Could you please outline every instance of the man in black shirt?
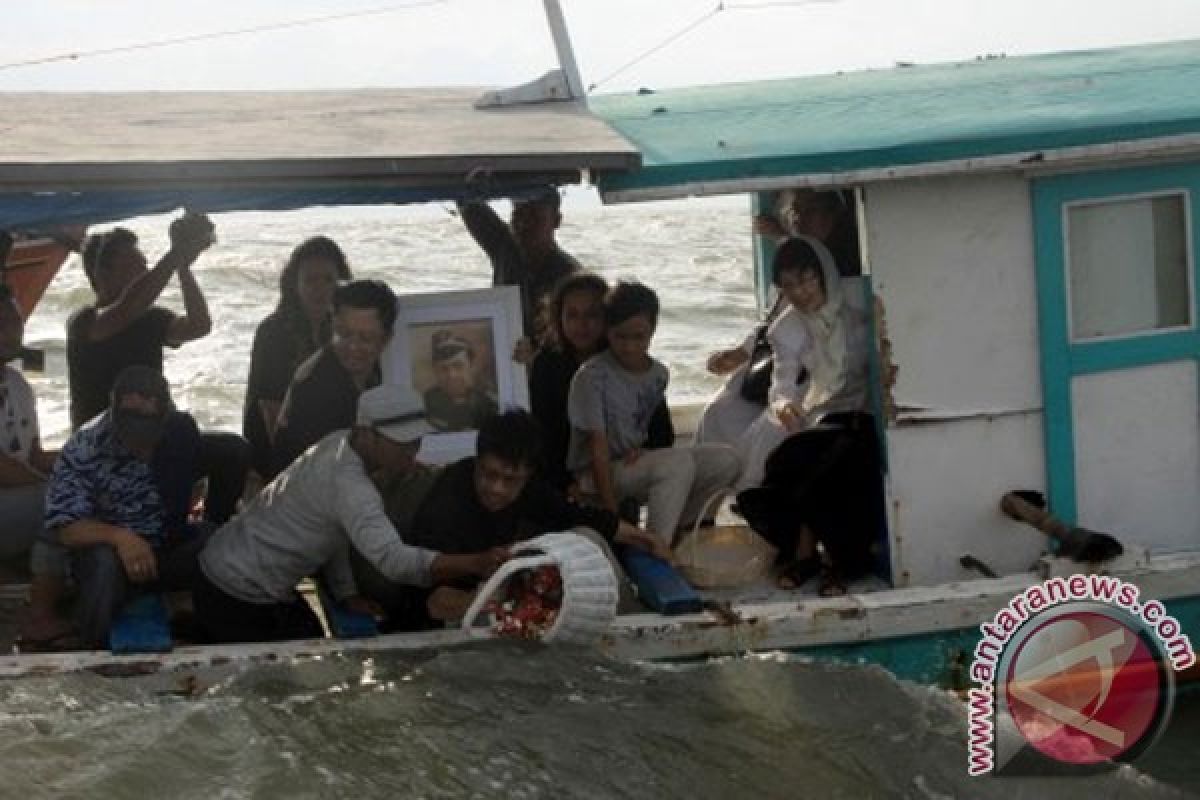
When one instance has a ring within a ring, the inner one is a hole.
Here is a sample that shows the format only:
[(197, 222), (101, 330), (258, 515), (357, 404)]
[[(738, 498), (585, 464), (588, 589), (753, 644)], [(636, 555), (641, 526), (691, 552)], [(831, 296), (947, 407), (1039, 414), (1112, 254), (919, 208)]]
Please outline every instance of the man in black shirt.
[[(73, 313), (67, 322), (67, 349), (72, 429), (77, 429), (107, 408), (114, 379), (124, 368), (138, 363), (163, 372), (163, 346), (175, 347), (207, 335), (212, 327), (206, 300), (191, 270), (192, 263), (214, 242), (213, 225), (205, 215), (188, 213), (170, 225), (170, 249), (152, 269), (147, 269), (147, 261), (133, 232), (121, 227), (89, 237), (83, 249), (83, 269), (95, 293), (95, 302)], [(178, 276), (185, 309), (183, 316), (154, 304), (174, 273)]]
[[(511, 544), (544, 533), (586, 526), (596, 531), (608, 542), (641, 548), (665, 559), (670, 555), (661, 539), (624, 521), (606, 510), (570, 503), (562, 493), (533, 474), (540, 458), (540, 433), (536, 420), (527, 411), (513, 410), (491, 418), (481, 426), (477, 441), (477, 455), (449, 465), (439, 472), (426, 468), (423, 476), (407, 476), (403, 482), (384, 488), (385, 509), (405, 543), (449, 553), (468, 553)], [(355, 574), (361, 593), (380, 603), (388, 613), (388, 626), (393, 630), (429, 629), (437, 624), (430, 608), (464, 611), (471, 598), (474, 582), (465, 582), (435, 591), (395, 584), (384, 579), (360, 558), (354, 557)]]
[[(67, 353), (72, 429), (76, 430), (108, 408), (114, 380), (126, 367), (141, 365), (163, 374), (163, 346), (175, 348), (209, 334), (212, 325), (207, 302), (190, 268), (197, 258), (215, 242), (214, 225), (205, 215), (188, 211), (169, 226), (170, 249), (151, 270), (136, 237), (129, 229), (118, 228), (89, 237), (83, 249), (83, 268), (95, 295), (95, 302), (73, 313), (67, 324)], [(236, 433), (203, 432), (196, 461), (197, 476), (209, 479), (204, 515), (211, 522), (220, 526), (233, 514), (243, 489), (250, 456), (248, 443)], [(154, 304), (174, 273), (178, 278), (185, 309), (182, 315)]]
[(273, 443), (274, 475), (283, 470), (298, 456), (330, 432), (353, 427), (359, 397), (364, 390), (379, 385), (381, 378), (379, 360), (392, 335), (397, 314), (395, 294), (384, 282), (376, 280), (358, 280), (338, 287), (333, 294), (332, 341), (298, 367), (283, 401)]
[(561, 223), (561, 199), (556, 189), (551, 186), (528, 198), (515, 200), (509, 224), (505, 224), (486, 202), (476, 201), (460, 203), (459, 210), (468, 231), (488, 256), (493, 268), (493, 286), (514, 285), (520, 287), (525, 333), (539, 342), (544, 324), (540, 319), (543, 301), (560, 279), (581, 269), (580, 263), (557, 244), (555, 232)]

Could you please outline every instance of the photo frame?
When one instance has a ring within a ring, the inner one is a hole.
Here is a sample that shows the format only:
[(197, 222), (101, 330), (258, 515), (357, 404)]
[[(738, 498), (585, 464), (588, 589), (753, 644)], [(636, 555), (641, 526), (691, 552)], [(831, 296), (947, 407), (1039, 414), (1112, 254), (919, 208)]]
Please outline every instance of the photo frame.
[(487, 415), (512, 407), (530, 408), (525, 366), (512, 360), (513, 350), (523, 331), (519, 289), (513, 285), (488, 289), (400, 295), (397, 302), (398, 313), (393, 336), (381, 359), (384, 383), (411, 385), (425, 400), (427, 417), (441, 432), (424, 436), (417, 460), (427, 464), (444, 464), (474, 455), (478, 422)]

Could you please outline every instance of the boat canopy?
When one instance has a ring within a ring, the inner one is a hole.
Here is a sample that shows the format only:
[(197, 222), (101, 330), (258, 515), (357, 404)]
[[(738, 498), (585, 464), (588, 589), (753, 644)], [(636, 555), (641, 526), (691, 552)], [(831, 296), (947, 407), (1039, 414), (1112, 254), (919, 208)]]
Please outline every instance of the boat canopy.
[(603, 175), (596, 180), (607, 202), (775, 189), (787, 186), (836, 186), (910, 176), (999, 169), (1023, 169), (1099, 159), (1200, 152), (1200, 40), (1165, 44), (1021, 57), (988, 57), (965, 63), (911, 66), (803, 78), (595, 96), (589, 108), (635, 144), (643, 154), (643, 168), (634, 173)]
[(0, 139), (0, 229), (25, 230), (70, 222), (94, 223), (187, 207), (205, 211), (290, 209), (318, 205), (350, 205), (456, 199), (466, 192), (465, 175), (482, 166), (493, 173), (485, 188), (494, 194), (516, 195), (537, 185), (579, 182), (582, 169), (597, 174), (634, 168), (641, 162), (637, 150), (578, 102), (555, 101), (480, 110), (473, 105), (484, 88), (397, 90), (85, 93), (0, 93), (4, 119)]

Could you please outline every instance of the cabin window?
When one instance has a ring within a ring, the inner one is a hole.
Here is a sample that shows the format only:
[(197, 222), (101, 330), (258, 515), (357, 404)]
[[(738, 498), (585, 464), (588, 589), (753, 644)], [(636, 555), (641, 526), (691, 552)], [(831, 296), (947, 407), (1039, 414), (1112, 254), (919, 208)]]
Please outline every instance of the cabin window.
[[(1195, 303), (1200, 274), (1195, 255), (1195, 231), (1200, 229), (1200, 211), (1194, 201), (1200, 188), (1200, 161), (1167, 163), (1044, 176), (1032, 180), (1047, 483), (1050, 505), (1063, 520), (1116, 528), (1135, 527), (1160, 547), (1179, 542), (1179, 535), (1195, 536), (1195, 528), (1181, 521), (1196, 519), (1192, 508), (1200, 443), (1195, 375), (1200, 366), (1200, 312)], [(1110, 505), (1113, 486), (1152, 486), (1157, 493), (1135, 492), (1119, 504)], [(1127, 423), (1113, 424), (1115, 408), (1128, 413), (1154, 435), (1141, 435)], [(1179, 475), (1190, 481), (1190, 494), (1171, 488)]]
[(1106, 201), (1073, 204), (1066, 207), (1066, 244), (1071, 340), (1081, 341), (1184, 328), (1192, 324), (1186, 193), (1179, 192)]

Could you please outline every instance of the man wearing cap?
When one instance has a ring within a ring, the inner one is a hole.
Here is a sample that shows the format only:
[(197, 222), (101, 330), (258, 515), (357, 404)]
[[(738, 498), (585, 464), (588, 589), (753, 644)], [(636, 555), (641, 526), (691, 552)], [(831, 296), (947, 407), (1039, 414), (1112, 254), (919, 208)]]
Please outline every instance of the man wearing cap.
[(327, 435), (284, 470), (240, 513), (213, 535), (200, 556), (201, 576), (195, 591), (196, 614), (212, 639), (223, 642), (271, 641), (321, 636), (319, 620), (295, 589), (299, 580), (319, 573), (337, 603), (356, 610), (374, 612), (379, 609), (359, 596), (349, 560), (350, 547), (389, 580), (424, 587), (464, 577), (489, 575), (508, 555), (502, 547), (464, 555), (447, 555), (406, 544), (388, 520), (377, 484), (413, 472), (421, 437), (433, 430), (426, 419), (419, 395), (407, 386), (383, 385), (361, 393), (354, 427)]
[(539, 319), (543, 301), (560, 279), (581, 269), (579, 262), (558, 245), (554, 234), (562, 221), (560, 195), (554, 186), (546, 186), (531, 196), (514, 200), (509, 224), (505, 224), (494, 210), (484, 201), (467, 201), (459, 204), (459, 210), (467, 230), (487, 255), (493, 267), (493, 286), (513, 285), (520, 286), (525, 333), (538, 341), (545, 326)]
[(125, 368), (114, 381), (109, 409), (75, 432), (65, 444), (51, 474), (46, 495), (46, 526), (70, 552), (71, 569), (79, 591), (76, 618), (77, 631), (85, 646), (106, 647), (110, 626), (132, 589), (189, 590), (195, 574), (195, 560), (205, 533), (188, 525), (187, 515), (200, 437), (193, 418), (174, 409), (164, 377), (152, 368), (137, 365)]

